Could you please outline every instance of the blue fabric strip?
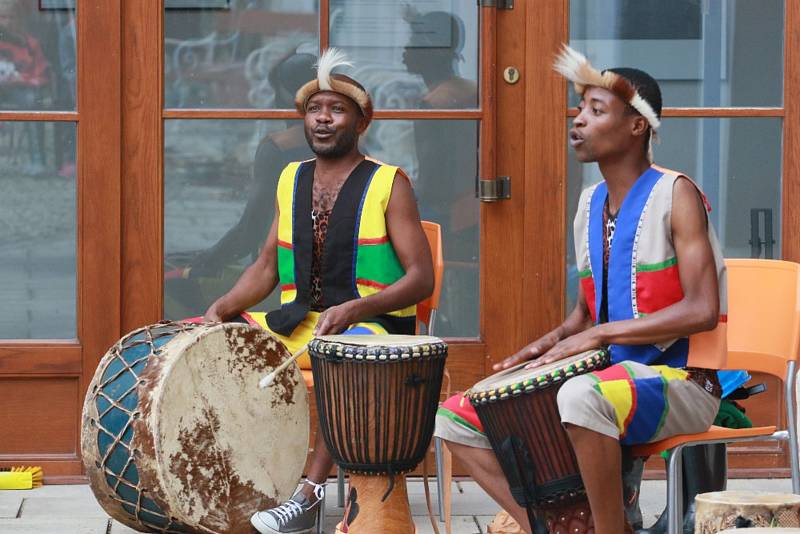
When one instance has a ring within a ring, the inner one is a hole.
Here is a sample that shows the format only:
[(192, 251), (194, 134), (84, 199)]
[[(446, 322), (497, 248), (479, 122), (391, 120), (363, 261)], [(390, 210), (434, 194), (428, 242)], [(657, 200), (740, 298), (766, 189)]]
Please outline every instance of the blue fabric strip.
[(633, 416), (625, 431), (624, 437), (619, 442), (624, 445), (630, 445), (646, 443), (652, 439), (659, 426), (665, 412), (668, 408), (665, 392), (664, 379), (660, 376), (633, 379), (633, 386), (636, 391), (636, 404)]
[(603, 211), (608, 192), (606, 182), (601, 182), (595, 189), (590, 202), (589, 225), (589, 253), (590, 265), (595, 288), (595, 316), (596, 322), (599, 322), (603, 296), (602, 291), (603, 284), (604, 256), (603, 244), (604, 240)]

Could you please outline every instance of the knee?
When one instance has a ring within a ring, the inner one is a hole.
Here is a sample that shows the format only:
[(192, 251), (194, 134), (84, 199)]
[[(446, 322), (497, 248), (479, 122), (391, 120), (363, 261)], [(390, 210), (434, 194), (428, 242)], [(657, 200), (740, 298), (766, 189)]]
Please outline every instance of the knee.
[(592, 402), (595, 397), (597, 392), (594, 388), (594, 382), (586, 376), (580, 376), (571, 379), (564, 383), (557, 395), (557, 402), (560, 414), (567, 412), (576, 405), (583, 405), (589, 402)]

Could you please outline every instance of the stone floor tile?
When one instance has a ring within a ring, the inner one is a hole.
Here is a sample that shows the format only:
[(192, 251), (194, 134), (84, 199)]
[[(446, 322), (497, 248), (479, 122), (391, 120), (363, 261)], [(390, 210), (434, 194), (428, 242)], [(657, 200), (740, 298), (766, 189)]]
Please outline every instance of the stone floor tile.
[(106, 534), (108, 527), (108, 519), (100, 518), (66, 518), (61, 515), (52, 518), (16, 519), (0, 519), (0, 532), (12, 534)]
[(51, 518), (58, 517), (81, 518), (108, 518), (106, 512), (102, 509), (92, 495), (91, 498), (79, 497), (31, 497), (25, 498), (22, 506), (21, 519), (36, 518)]
[(0, 518), (8, 518), (12, 519), (16, 518), (23, 502), (23, 497), (16, 495), (7, 495), (6, 492), (0, 492)]
[(134, 530), (119, 522), (114, 520), (112, 522), (112, 526), (109, 534), (138, 534), (138, 531)]
[[(485, 531), (481, 529), (473, 516), (456, 516), (452, 518), (452, 530), (453, 534), (483, 534)], [(435, 534), (428, 516), (416, 516), (413, 518), (417, 529), (417, 534)], [(444, 533), (444, 523), (437, 523), (440, 533)]]

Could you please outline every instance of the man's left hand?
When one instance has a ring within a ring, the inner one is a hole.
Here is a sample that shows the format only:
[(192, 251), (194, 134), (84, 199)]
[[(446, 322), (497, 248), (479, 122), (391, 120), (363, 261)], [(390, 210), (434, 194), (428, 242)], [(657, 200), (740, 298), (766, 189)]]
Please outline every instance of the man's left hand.
[(352, 303), (354, 301), (350, 301), (327, 309), (321, 313), (314, 331), (315, 336), (338, 334), (347, 329), (351, 324), (356, 323), (358, 319), (355, 313), (355, 308)]
[(602, 340), (598, 327), (592, 327), (588, 329), (561, 340), (548, 351), (530, 363), (524, 368), (529, 369), (552, 363), (566, 358), (579, 353), (594, 349), (599, 349), (602, 345)]

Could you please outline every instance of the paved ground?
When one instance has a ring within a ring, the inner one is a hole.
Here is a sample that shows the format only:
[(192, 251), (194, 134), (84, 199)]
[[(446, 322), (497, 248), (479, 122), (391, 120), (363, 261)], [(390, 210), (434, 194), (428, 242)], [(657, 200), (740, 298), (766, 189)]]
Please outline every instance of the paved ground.
[[(0, 534), (132, 534), (134, 531), (110, 519), (97, 503), (88, 486), (82, 485), (67, 486), (49, 486), (29, 491), (0, 491)], [(453, 502), (454, 534), (485, 534), (486, 526), (499, 509), (474, 482), (455, 482)], [(665, 486), (662, 481), (646, 481), (643, 486), (641, 504), (646, 525), (651, 524), (664, 505)], [(431, 534), (433, 530), (425, 514), (424, 490), (421, 481), (411, 480), (409, 484), (409, 497), (419, 534)], [(749, 489), (780, 492), (790, 492), (792, 483), (787, 479), (769, 480), (733, 480), (729, 482), (729, 489)], [(336, 486), (332, 483), (329, 487), (325, 532), (331, 534), (341, 512), (336, 506)]]

